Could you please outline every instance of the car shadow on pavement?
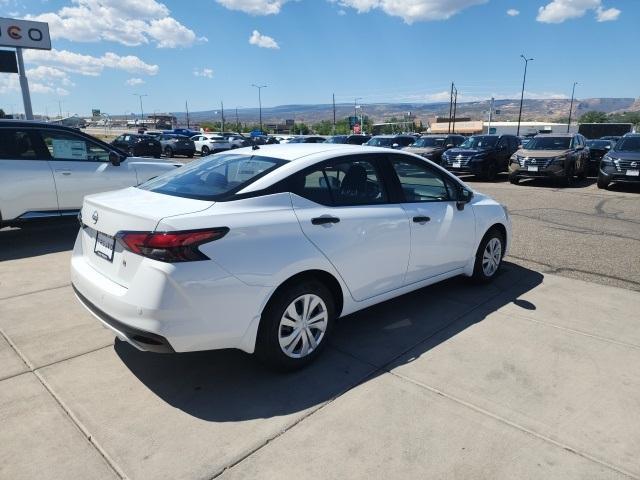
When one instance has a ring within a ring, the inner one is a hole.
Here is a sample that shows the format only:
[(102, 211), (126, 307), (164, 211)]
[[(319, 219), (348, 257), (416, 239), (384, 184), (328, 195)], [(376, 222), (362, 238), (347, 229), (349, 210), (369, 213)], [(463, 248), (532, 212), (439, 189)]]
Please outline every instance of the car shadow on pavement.
[(588, 178), (580, 179), (576, 178), (570, 186), (567, 186), (561, 183), (559, 179), (551, 178), (532, 178), (520, 179), (518, 186), (529, 187), (534, 187), (554, 189), (554, 190), (559, 188), (564, 189), (572, 189), (588, 187), (596, 183), (597, 179), (592, 177), (586, 177)]
[(71, 219), (57, 220), (37, 225), (30, 225), (23, 228), (6, 228), (0, 230), (0, 261), (20, 259), (71, 250), (73, 246), (79, 229), (78, 222), (75, 218)]
[[(115, 351), (125, 365), (146, 387), (171, 406), (200, 419), (215, 422), (229, 422), (283, 416), (311, 410), (352, 388), (385, 372), (386, 366), (411, 350), (414, 357), (421, 355), (467, 328), (484, 320), (487, 315), (512, 302), (542, 282), (542, 274), (505, 261), (503, 270), (493, 284), (478, 286), (461, 277), (422, 289), (343, 318), (337, 322), (331, 343), (312, 365), (297, 372), (285, 374), (269, 371), (249, 355), (233, 350), (164, 355), (141, 352), (124, 342), (116, 340)], [(536, 308), (531, 303), (525, 308)]]

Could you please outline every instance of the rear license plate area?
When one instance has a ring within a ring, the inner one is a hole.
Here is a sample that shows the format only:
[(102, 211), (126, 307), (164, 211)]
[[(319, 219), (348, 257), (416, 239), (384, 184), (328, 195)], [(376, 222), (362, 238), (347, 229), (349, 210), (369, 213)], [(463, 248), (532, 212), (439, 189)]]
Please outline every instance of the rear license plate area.
[(94, 253), (101, 258), (112, 263), (113, 259), (115, 246), (115, 238), (100, 232), (96, 232), (96, 239), (94, 247)]

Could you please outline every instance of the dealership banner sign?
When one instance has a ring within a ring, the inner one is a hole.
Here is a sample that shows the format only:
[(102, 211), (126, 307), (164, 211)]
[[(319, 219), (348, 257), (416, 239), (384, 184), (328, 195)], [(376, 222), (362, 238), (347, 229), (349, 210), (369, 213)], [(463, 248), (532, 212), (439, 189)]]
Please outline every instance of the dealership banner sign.
[(4, 18), (0, 18), (0, 46), (9, 47), (34, 49), (51, 50), (51, 42), (48, 23)]

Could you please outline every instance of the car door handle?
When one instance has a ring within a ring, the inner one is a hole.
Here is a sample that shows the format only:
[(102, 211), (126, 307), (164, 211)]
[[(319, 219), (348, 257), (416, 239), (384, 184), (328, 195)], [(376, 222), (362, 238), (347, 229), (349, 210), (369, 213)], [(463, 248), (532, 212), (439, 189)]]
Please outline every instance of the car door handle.
[(417, 216), (413, 217), (413, 222), (423, 224), (428, 222), (431, 220), (430, 217), (424, 216)]
[(57, 173), (61, 173), (63, 175), (71, 175), (71, 171), (69, 170), (63, 170), (57, 169), (56, 171)]
[(324, 216), (322, 217), (318, 217), (314, 218), (313, 217), (311, 221), (313, 225), (319, 225), (332, 224), (339, 223), (340, 219), (336, 217), (328, 216)]

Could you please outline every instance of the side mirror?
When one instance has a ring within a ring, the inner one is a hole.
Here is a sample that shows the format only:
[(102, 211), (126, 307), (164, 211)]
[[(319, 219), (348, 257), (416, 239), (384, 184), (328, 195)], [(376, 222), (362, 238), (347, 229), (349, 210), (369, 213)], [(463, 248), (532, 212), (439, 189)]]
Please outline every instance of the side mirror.
[(109, 152), (109, 162), (114, 166), (119, 166), (121, 163), (122, 159), (120, 155), (114, 151)]
[(448, 144), (445, 146), (447, 149), (450, 149), (454, 147), (454, 144), (450, 144), (452, 143)]
[(473, 192), (470, 191), (465, 188), (460, 188), (456, 204), (457, 209), (461, 211), (464, 210), (466, 204), (470, 202), (473, 196)]
[(579, 145), (574, 148), (578, 151), (579, 151), (584, 149), (584, 146), (580, 145)]

